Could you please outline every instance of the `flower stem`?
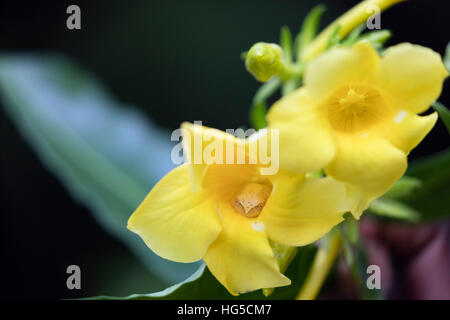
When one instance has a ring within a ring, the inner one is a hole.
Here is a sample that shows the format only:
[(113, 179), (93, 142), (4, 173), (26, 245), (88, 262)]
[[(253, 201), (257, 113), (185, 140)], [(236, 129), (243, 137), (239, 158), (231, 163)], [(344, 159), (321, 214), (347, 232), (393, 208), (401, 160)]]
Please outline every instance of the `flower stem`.
[(296, 298), (298, 300), (311, 300), (315, 299), (321, 288), (325, 279), (334, 263), (340, 251), (342, 244), (340, 233), (333, 229), (328, 235), (327, 242), (321, 245), (317, 252), (306, 279)]
[(373, 15), (372, 8), (377, 7), (382, 11), (399, 2), (406, 1), (404, 0), (366, 0), (361, 2), (341, 16), (320, 33), (303, 51), (301, 57), (301, 61), (307, 61), (312, 59), (325, 50), (329, 39), (337, 26), (340, 26), (339, 31), (339, 35), (343, 38), (359, 25), (365, 22), (367, 18)]

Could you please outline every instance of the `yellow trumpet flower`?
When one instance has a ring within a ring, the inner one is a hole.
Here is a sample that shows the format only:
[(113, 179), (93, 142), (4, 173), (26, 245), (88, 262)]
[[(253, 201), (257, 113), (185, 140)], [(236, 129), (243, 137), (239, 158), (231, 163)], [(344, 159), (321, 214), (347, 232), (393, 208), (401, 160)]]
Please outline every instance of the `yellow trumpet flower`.
[(301, 173), (324, 169), (327, 175), (345, 183), (351, 211), (357, 219), (371, 201), (386, 192), (405, 172), (407, 165), (407, 155), (426, 135), (434, 125), (437, 119), (436, 112), (426, 116), (416, 115), (425, 111), (440, 95), (444, 79), (448, 76), (439, 54), (427, 48), (407, 43), (400, 44), (389, 48), (380, 56), (368, 42), (360, 42), (349, 48), (340, 47), (329, 50), (310, 62), (304, 77), (304, 86), (274, 104), (268, 115), (269, 127), (279, 128), (280, 167), (292, 172)]
[[(182, 128), (184, 154), (187, 162), (171, 171), (157, 183), (128, 221), (128, 228), (139, 235), (152, 250), (163, 258), (179, 262), (193, 262), (203, 258), (212, 274), (234, 295), (259, 289), (290, 285), (290, 280), (281, 273), (269, 239), (286, 245), (295, 246), (308, 244), (320, 238), (343, 219), (342, 214), (347, 211), (344, 186), (330, 177), (322, 178), (306, 178), (304, 174), (292, 174), (281, 171), (264, 175), (262, 169), (270, 166), (261, 155), (261, 150), (271, 150), (276, 141), (268, 130), (256, 133), (247, 139), (239, 139), (230, 134), (218, 130), (185, 123)], [(198, 156), (206, 153), (213, 157), (214, 161)], [(257, 150), (256, 157), (250, 150)]]

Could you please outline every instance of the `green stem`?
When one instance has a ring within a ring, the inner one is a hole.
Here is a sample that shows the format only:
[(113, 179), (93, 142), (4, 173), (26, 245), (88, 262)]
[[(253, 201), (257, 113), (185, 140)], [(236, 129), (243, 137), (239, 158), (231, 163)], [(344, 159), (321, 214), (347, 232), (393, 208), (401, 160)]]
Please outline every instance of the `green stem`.
[(333, 229), (329, 234), (327, 243), (319, 248), (317, 252), (310, 270), (304, 283), (296, 298), (298, 300), (311, 300), (315, 299), (320, 290), (340, 251), (342, 244), (340, 233)]

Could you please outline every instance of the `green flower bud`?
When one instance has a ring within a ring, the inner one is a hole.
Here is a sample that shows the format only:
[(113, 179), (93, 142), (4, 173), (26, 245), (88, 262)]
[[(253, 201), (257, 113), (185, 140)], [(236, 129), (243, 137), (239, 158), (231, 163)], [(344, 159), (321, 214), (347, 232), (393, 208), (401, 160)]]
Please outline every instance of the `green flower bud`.
[(253, 45), (250, 49), (247, 54), (246, 61), (246, 67), (249, 72), (260, 82), (264, 82), (268, 80), (273, 76), (279, 74), (283, 71), (284, 66), (282, 60), (282, 51), (281, 47), (276, 44), (272, 44), (260, 42)]

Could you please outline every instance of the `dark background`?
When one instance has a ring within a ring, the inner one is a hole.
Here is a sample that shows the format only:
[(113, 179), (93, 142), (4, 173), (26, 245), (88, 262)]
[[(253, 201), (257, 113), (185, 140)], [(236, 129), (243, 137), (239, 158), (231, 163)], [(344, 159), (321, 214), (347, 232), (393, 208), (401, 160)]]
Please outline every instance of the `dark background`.
[[(4, 1), (0, 3), (0, 52), (42, 52), (55, 51), (67, 54), (98, 77), (118, 100), (139, 106), (160, 125), (173, 129), (183, 121), (203, 120), (206, 125), (223, 129), (248, 125), (248, 108), (258, 84), (245, 70), (239, 54), (257, 41), (278, 42), (280, 26), (287, 25), (296, 33), (308, 9), (319, 1), (187, 1), (183, 0), (155, 1), (60, 1)], [(45, 169), (0, 108), (0, 194), (1, 226), (0, 297), (5, 298), (65, 298), (103, 294), (131, 294), (126, 289), (114, 287), (108, 279), (129, 281), (128, 273), (136, 274), (135, 286), (145, 292), (145, 270), (123, 245), (103, 231), (97, 224), (85, 207), (73, 201), (57, 179)], [(394, 36), (389, 45), (406, 41), (430, 47), (443, 54), (450, 37), (449, 1), (410, 0), (395, 7), (382, 14), (381, 27), (393, 30)], [(445, 149), (450, 144), (443, 124), (439, 123), (423, 144), (411, 153), (410, 160)], [(71, 292), (66, 287), (66, 267), (71, 264), (79, 264), (83, 273), (82, 292)], [(358, 1), (331, 1), (320, 1), (328, 6), (322, 27)], [(66, 28), (66, 7), (75, 3), (81, 7), (82, 29), (71, 31)], [(439, 101), (450, 107), (448, 82)], [(119, 264), (126, 264), (122, 273), (116, 271)]]

